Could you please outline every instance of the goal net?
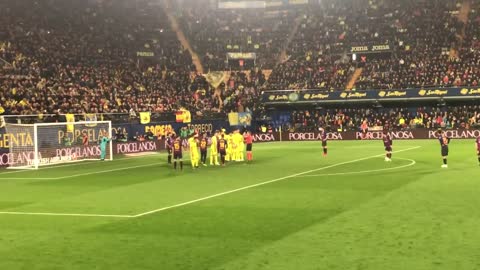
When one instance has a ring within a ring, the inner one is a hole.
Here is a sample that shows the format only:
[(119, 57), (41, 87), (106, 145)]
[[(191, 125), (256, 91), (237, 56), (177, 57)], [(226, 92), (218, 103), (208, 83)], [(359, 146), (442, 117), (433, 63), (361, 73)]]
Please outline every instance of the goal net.
[[(103, 137), (111, 138), (111, 121), (89, 121), (87, 122), (73, 122), (51, 123), (25, 124), (14, 124), (6, 123), (5, 127), (6, 133), (10, 134), (9, 139), (9, 158), (12, 162), (9, 168), (14, 169), (36, 169), (40, 166), (52, 165), (70, 162), (75, 162), (87, 160), (97, 160), (101, 158), (101, 147), (100, 142)], [(113, 160), (113, 149), (112, 144), (109, 140), (105, 148), (106, 151), (105, 160)]]

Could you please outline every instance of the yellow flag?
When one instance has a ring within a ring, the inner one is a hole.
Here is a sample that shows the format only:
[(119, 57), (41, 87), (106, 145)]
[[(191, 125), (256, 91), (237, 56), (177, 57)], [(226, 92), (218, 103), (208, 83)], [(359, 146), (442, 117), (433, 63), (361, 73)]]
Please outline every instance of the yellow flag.
[(225, 73), (222, 71), (217, 71), (213, 72), (210, 72), (206, 74), (204, 74), (207, 81), (208, 82), (215, 88), (216, 88), (224, 81), (225, 77)]
[(191, 115), (190, 111), (186, 110), (185, 112), (184, 110), (183, 117), (183, 123), (191, 123)]
[[(74, 114), (67, 114), (65, 115), (66, 119), (66, 122), (71, 123), (75, 122), (75, 118)], [(67, 132), (72, 132), (73, 134), (74, 130), (74, 125), (72, 124), (67, 124), (66, 129), (67, 127)]]
[(150, 112), (140, 112), (140, 123), (142, 124), (146, 124), (150, 123)]
[[(84, 114), (84, 121), (89, 122), (97, 121), (97, 115), (95, 114)], [(89, 124), (91, 123), (85, 125), (85, 126), (90, 127), (94, 127), (98, 124), (94, 123)]]

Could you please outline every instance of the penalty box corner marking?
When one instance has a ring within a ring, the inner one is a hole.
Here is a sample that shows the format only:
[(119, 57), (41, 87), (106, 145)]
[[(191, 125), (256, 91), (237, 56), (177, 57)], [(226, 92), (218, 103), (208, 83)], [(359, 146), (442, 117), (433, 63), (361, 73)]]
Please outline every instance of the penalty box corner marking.
[[(67, 213), (49, 213), (27, 212), (4, 211), (0, 212), (0, 215), (25, 215), (48, 216), (65, 216), (88, 217), (99, 217), (122, 218), (136, 218), (145, 216), (164, 211), (175, 208), (177, 208), (214, 198), (219, 197), (241, 191), (268, 184), (309, 174), (310, 173), (323, 170), (330, 168), (352, 163), (369, 159), (382, 156), (385, 154), (379, 154), (349, 161), (342, 162), (306, 171), (258, 183), (235, 189), (215, 194), (208, 196), (185, 202), (152, 210), (138, 214), (134, 215), (98, 214), (89, 214)], [(396, 153), (417, 149), (422, 146), (416, 146), (396, 151)]]

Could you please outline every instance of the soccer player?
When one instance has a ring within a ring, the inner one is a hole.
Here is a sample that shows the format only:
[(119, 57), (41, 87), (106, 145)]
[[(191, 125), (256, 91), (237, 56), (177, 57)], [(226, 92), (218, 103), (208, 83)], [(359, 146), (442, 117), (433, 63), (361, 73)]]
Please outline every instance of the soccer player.
[(387, 162), (391, 162), (392, 154), (392, 149), (393, 141), (390, 135), (385, 131), (384, 131), (382, 135), (382, 138), (386, 153), (385, 157), (385, 161)]
[(83, 132), (82, 139), (82, 143), (84, 147), (85, 145), (85, 147), (89, 145), (89, 143), (88, 136), (86, 132)]
[(233, 138), (232, 134), (228, 134), (226, 132), (224, 137), (227, 142), (226, 157), (225, 156), (226, 161), (234, 160), (233, 153)]
[(173, 162), (175, 171), (177, 168), (177, 162), (179, 162), (180, 168), (180, 170), (183, 170), (183, 162), (182, 145), (182, 141), (180, 137), (176, 137), (174, 140), (173, 145), (173, 154), (174, 162)]
[(217, 146), (218, 141), (218, 137), (217, 137), (219, 132), (217, 131), (215, 131), (215, 132), (211, 139), (210, 156), (210, 165), (219, 165), (218, 160), (218, 148), (217, 150), (218, 144)]
[(252, 150), (253, 138), (250, 132), (248, 130), (244, 136), (245, 141), (246, 145), (247, 161), (247, 162), (251, 162), (253, 159)]
[(443, 131), (440, 131), (439, 134), (438, 140), (439, 140), (441, 147), (441, 153), (443, 160), (443, 165), (440, 167), (444, 168), (448, 168), (447, 160), (449, 152), (449, 148), (448, 146), (450, 142), (450, 138), (445, 135), (447, 134)]
[(202, 136), (202, 138), (200, 141), (200, 148), (201, 162), (203, 166), (207, 166), (206, 162), (207, 152), (208, 140), (207, 135), (205, 132)]
[(367, 120), (364, 120), (361, 125), (362, 135), (362, 139), (365, 139), (368, 131), (368, 124)]
[(108, 143), (112, 140), (109, 138), (107, 138), (106, 134), (103, 134), (103, 136), (100, 142), (101, 157), (101, 161), (104, 161), (106, 156), (106, 150)]
[(245, 144), (244, 137), (240, 131), (241, 130), (238, 130), (237, 137), (237, 150), (238, 160), (240, 161), (244, 161), (244, 156)]
[(224, 166), (225, 166), (225, 158), (226, 154), (227, 142), (224, 137), (224, 135), (223, 133), (218, 141), (218, 149), (221, 159), (221, 165)]
[(173, 140), (173, 135), (170, 133), (168, 133), (166, 137), (165, 144), (166, 149), (168, 154), (168, 164), (171, 164), (172, 162), (172, 151), (174, 139)]
[(479, 135), (476, 139), (476, 145), (477, 155), (479, 163), (480, 166), (480, 137)]
[(198, 143), (198, 135), (195, 135), (188, 139), (188, 141), (190, 148), (190, 155), (192, 168), (195, 169), (199, 167), (198, 163), (199, 163)]
[(323, 156), (326, 157), (328, 152), (327, 143), (328, 138), (327, 137), (327, 132), (322, 128), (320, 128), (322, 144), (323, 152)]

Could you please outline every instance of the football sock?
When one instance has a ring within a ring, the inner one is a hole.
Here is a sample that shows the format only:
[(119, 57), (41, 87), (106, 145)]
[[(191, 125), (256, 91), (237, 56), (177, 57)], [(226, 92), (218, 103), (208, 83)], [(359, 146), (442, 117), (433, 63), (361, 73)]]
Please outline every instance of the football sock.
[(324, 148), (323, 151), (323, 152), (326, 156), (327, 152), (327, 148)]
[(443, 162), (446, 166), (447, 162), (447, 159), (445, 158), (444, 157)]
[(173, 162), (174, 166), (175, 171), (177, 167), (177, 161), (175, 161)]
[(172, 155), (168, 155), (168, 163), (171, 164), (172, 163), (171, 159), (172, 161)]
[(183, 170), (183, 161), (180, 161), (180, 169)]

